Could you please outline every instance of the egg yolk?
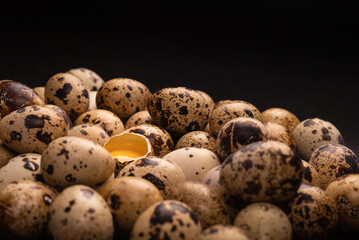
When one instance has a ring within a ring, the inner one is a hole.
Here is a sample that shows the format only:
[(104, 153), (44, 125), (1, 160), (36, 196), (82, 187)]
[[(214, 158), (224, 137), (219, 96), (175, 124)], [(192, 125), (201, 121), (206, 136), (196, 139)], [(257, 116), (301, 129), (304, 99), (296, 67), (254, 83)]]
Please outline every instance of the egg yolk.
[(144, 155), (135, 150), (131, 149), (119, 149), (110, 152), (111, 156), (117, 158), (137, 158), (142, 156)]

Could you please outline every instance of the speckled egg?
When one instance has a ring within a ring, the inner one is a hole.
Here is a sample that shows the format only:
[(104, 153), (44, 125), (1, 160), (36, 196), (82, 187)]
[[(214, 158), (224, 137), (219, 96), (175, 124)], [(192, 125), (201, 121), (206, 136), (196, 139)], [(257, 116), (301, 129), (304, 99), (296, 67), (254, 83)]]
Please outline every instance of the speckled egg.
[(129, 235), (136, 220), (142, 212), (155, 203), (163, 201), (163, 198), (159, 190), (150, 182), (142, 178), (134, 177), (121, 177), (108, 181), (96, 189), (106, 201), (114, 218), (115, 228), (116, 235)]
[(207, 125), (210, 108), (204, 97), (196, 91), (192, 89), (184, 87), (176, 87), (174, 88), (167, 88), (161, 89), (154, 93), (152, 95), (149, 100), (147, 108), (156, 125), (163, 127), (172, 135), (180, 136), (191, 131), (202, 130)]
[(215, 106), (211, 112), (209, 118), (209, 126), (211, 133), (217, 136), (220, 130), (226, 123), (235, 118), (244, 117), (252, 118), (262, 122), (262, 117), (260, 111), (252, 104), (246, 101), (238, 100), (224, 100)]
[(104, 129), (97, 125), (86, 124), (82, 124), (80, 125), (74, 126), (74, 127), (68, 130), (67, 136), (72, 136), (84, 138), (92, 141), (102, 146), (110, 139), (110, 137), (106, 131)]
[(152, 119), (148, 111), (147, 110), (143, 110), (145, 111), (142, 111), (135, 113), (127, 120), (125, 125), (125, 129), (129, 129), (129, 128), (143, 124), (155, 124)]
[(294, 129), (300, 122), (300, 121), (293, 113), (286, 109), (277, 107), (275, 108), (269, 108), (262, 112), (263, 122), (264, 123), (269, 123), (267, 122), (276, 123), (285, 127), (292, 133)]
[(53, 76), (46, 82), (45, 89), (45, 102), (48, 104), (56, 105), (60, 107), (69, 115), (70, 119), (74, 121), (80, 115), (88, 110), (89, 106), (89, 90), (87, 86), (83, 83), (81, 79), (74, 75), (70, 73), (58, 73)]
[(223, 225), (219, 224), (210, 227), (204, 230), (200, 235), (197, 240), (221, 240), (219, 239), (228, 240), (250, 240), (244, 232), (243, 230), (235, 226), (231, 225)]
[(155, 156), (162, 157), (167, 154), (174, 150), (174, 144), (171, 135), (164, 129), (158, 126), (151, 124), (140, 124), (142, 125), (135, 126), (128, 129), (124, 131), (124, 133), (128, 132), (129, 133), (135, 133), (140, 134), (146, 137), (147, 137), (150, 142), (153, 149), (153, 155)]
[(93, 141), (78, 137), (70, 136), (65, 136), (52, 141), (42, 154), (41, 167), (43, 177), (46, 183), (59, 189), (62, 189), (71, 185), (80, 184), (84, 184), (92, 187), (100, 184), (106, 181), (113, 173), (115, 169), (115, 161), (109, 152), (100, 145), (93, 142)]
[(44, 86), (40, 86), (38, 87), (34, 87), (33, 90), (40, 96), (43, 101), (45, 101), (45, 97), (44, 92), (45, 92), (45, 88)]
[(200, 182), (194, 181), (186, 181), (186, 182), (179, 184), (175, 191), (172, 194), (171, 198), (184, 203), (188, 205), (194, 212), (198, 218), (201, 223), (202, 227), (205, 229), (211, 226), (219, 224), (231, 224), (231, 221), (228, 209), (225, 203), (223, 198), (210, 190), (208, 186)]
[(151, 93), (147, 86), (146, 87), (143, 83), (133, 79), (127, 78), (116, 78), (110, 80), (103, 84), (101, 88), (98, 91), (96, 98), (97, 107), (100, 109), (105, 109), (113, 112), (123, 120), (125, 120), (135, 113), (146, 109), (147, 103)]
[(187, 180), (197, 181), (201, 181), (205, 174), (215, 166), (222, 165), (217, 155), (211, 151), (207, 149), (201, 148), (190, 147), (188, 148), (183, 148), (175, 150), (169, 153), (162, 158), (168, 160), (177, 164), (183, 171), (185, 175)]
[(267, 239), (286, 240), (292, 240), (292, 230), (291, 223), (288, 217), (284, 211), (280, 208), (270, 203), (262, 202), (254, 203), (247, 206), (240, 211), (237, 216), (233, 224), (243, 230), (250, 240), (256, 240)]
[(43, 106), (27, 106), (29, 107), (21, 108), (12, 112), (0, 120), (0, 138), (3, 143), (11, 149), (19, 153), (29, 153), (33, 152), (40, 153), (45, 149), (50, 142), (59, 137), (66, 135), (67, 131), (67, 126), (62, 116), (54, 110)]
[(199, 93), (204, 97), (206, 102), (208, 105), (210, 110), (212, 110), (215, 104), (213, 99), (208, 93), (201, 90), (195, 90)]
[(0, 168), (5, 165), (8, 161), (14, 157), (15, 157), (16, 153), (15, 153), (3, 144), (2, 143), (0, 139)]
[(7, 164), (0, 168), (0, 191), (8, 184), (14, 181), (27, 180), (39, 181), (43, 181), (40, 168), (41, 160), (41, 154), (31, 153), (21, 154), (9, 160)]
[(44, 106), (45, 104), (44, 100), (31, 88), (24, 84), (19, 82), (13, 81), (0, 81), (0, 116), (3, 118), (11, 112), (27, 106), (34, 106), (32, 105)]
[(209, 150), (215, 153), (217, 153), (216, 137), (210, 133), (203, 131), (194, 131), (188, 133), (184, 135), (176, 142), (175, 149), (177, 149), (189, 147), (204, 148)]
[(296, 144), (292, 135), (290, 131), (285, 127), (276, 123), (268, 122), (264, 124), (268, 132), (268, 140), (273, 140), (282, 142), (291, 147), (295, 149), (296, 149)]
[(307, 161), (301, 160), (302, 161), (304, 173), (303, 178), (303, 183), (305, 183), (320, 187), (321, 185), (320, 179), (318, 173), (314, 167), (309, 163)]
[(50, 208), (48, 227), (48, 239), (59, 240), (67, 239), (68, 240), (73, 240), (78, 239), (81, 235), (81, 239), (94, 240), (112, 240), (114, 232), (113, 219), (109, 208), (102, 196), (93, 189), (84, 185), (74, 185), (63, 190), (56, 198), (53, 202)]
[(154, 238), (159, 239), (163, 239), (174, 240), (178, 239), (197, 240), (197, 238), (200, 234), (202, 230), (201, 225), (196, 215), (189, 206), (181, 202), (173, 200), (167, 200), (154, 204), (148, 208), (139, 216), (134, 225), (131, 235), (130, 240), (149, 240)]
[(63, 118), (67, 126), (67, 129), (71, 128), (73, 125), (71, 120), (67, 113), (60, 107), (55, 105), (49, 104), (48, 104), (44, 106), (54, 110), (60, 114)]
[(259, 141), (267, 140), (268, 136), (268, 132), (264, 125), (259, 121), (253, 118), (243, 117), (238, 117), (240, 118), (235, 118), (229, 121), (223, 126), (219, 132), (216, 140), (217, 152), (218, 156), (222, 161), (235, 151), (238, 150), (251, 143)]
[(10, 239), (39, 239), (45, 236), (49, 211), (52, 203), (56, 196), (56, 192), (53, 191), (45, 185), (41, 183), (28, 180), (22, 180), (17, 182), (13, 182), (7, 185), (0, 193), (0, 232), (9, 234)]
[(220, 178), (225, 187), (234, 195), (238, 195), (246, 201), (251, 202), (263, 201), (277, 203), (286, 201), (293, 197), (302, 182), (303, 174), (303, 166), (297, 153), (291, 148), (283, 143), (276, 141), (260, 141), (248, 145), (230, 155), (224, 162), (220, 174)]
[(75, 75), (83, 81), (87, 86), (90, 91), (95, 91), (99, 89), (105, 82), (97, 73), (92, 70), (91, 70), (87, 68), (81, 67), (79, 68), (74, 68), (69, 70), (68, 72)]
[(88, 111), (94, 110), (97, 109), (96, 100), (97, 91), (90, 91), (89, 94), (89, 106)]
[(339, 212), (339, 218), (338, 229), (348, 232), (358, 232), (359, 230), (359, 174), (348, 174), (338, 178), (329, 184), (327, 188), (326, 187), (326, 192), (335, 202)]
[(118, 116), (111, 112), (107, 110), (99, 109), (95, 109), (97, 110), (92, 110), (85, 113), (81, 115), (74, 121), (74, 125), (91, 124), (95, 125), (99, 125), (101, 127), (111, 136), (122, 133), (125, 129), (122, 121)]
[(180, 167), (176, 164), (170, 161), (157, 157), (144, 157), (146, 158), (139, 159), (132, 162), (127, 165), (122, 169), (117, 177), (130, 176), (140, 177), (145, 179), (149, 181), (157, 187), (160, 191), (165, 200), (173, 191), (177, 186), (179, 184), (186, 181), (185, 175)]
[(304, 160), (309, 160), (312, 154), (315, 150), (321, 146), (328, 144), (338, 144), (345, 145), (343, 138), (338, 129), (331, 123), (327, 121), (323, 120), (319, 118), (314, 118), (312, 119), (307, 119), (301, 122), (296, 127), (293, 132), (293, 137), (295, 141), (297, 146), (297, 150)]
[(321, 185), (320, 186), (324, 189), (333, 181), (337, 178), (343, 175), (353, 173), (359, 173), (359, 162), (357, 157), (353, 151), (347, 147), (339, 144), (328, 144), (320, 147), (314, 151), (310, 158), (309, 163), (315, 168), (318, 173)]
[(315, 186), (303, 183), (296, 194), (291, 200), (286, 211), (292, 225), (294, 236), (303, 239), (314, 239), (323, 238), (326, 236), (336, 228), (338, 221), (338, 210), (335, 203), (323, 189)]

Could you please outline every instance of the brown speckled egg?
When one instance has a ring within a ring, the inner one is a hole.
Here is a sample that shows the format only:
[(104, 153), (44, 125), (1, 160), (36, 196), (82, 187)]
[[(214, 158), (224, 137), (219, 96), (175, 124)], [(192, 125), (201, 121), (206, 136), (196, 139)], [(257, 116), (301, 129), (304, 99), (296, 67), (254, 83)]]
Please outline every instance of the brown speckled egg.
[(67, 126), (62, 116), (56, 111), (46, 107), (40, 106), (27, 106), (29, 107), (21, 108), (12, 112), (0, 120), (0, 139), (4, 144), (16, 152), (21, 153), (29, 153), (33, 152), (40, 153), (45, 149), (50, 142), (59, 137), (66, 135), (67, 131)]
[(194, 212), (198, 218), (201, 224), (204, 229), (217, 224), (231, 224), (231, 221), (228, 209), (225, 203), (223, 198), (210, 190), (208, 186), (200, 182), (194, 181), (186, 181), (186, 182), (179, 184), (175, 191), (174, 191), (171, 198), (184, 203), (188, 205)]
[(107, 110), (99, 109), (95, 109), (97, 110), (92, 110), (82, 114), (74, 121), (74, 125), (91, 124), (95, 125), (99, 125), (101, 127), (111, 136), (122, 133), (124, 130), (124, 126), (122, 121), (118, 116), (111, 112)]
[(67, 113), (60, 107), (55, 105), (50, 104), (46, 104), (48, 105), (44, 106), (54, 110), (60, 114), (63, 118), (66, 124), (68, 129), (72, 127), (73, 125), (71, 120)]
[(189, 206), (181, 202), (173, 200), (167, 200), (154, 204), (148, 208), (139, 216), (134, 225), (131, 235), (130, 240), (149, 240), (154, 238), (159, 239), (178, 240), (176, 239), (196, 240), (202, 230), (201, 224), (198, 220), (196, 215)]
[(221, 163), (217, 155), (211, 151), (207, 149), (201, 148), (190, 147), (188, 148), (183, 148), (175, 150), (162, 157), (163, 159), (168, 160), (177, 164), (183, 171), (185, 175), (187, 180), (197, 181), (201, 182), (205, 174), (214, 167), (221, 165)]
[(97, 73), (92, 70), (88, 69), (88, 68), (81, 67), (79, 68), (70, 69), (68, 72), (75, 75), (83, 81), (87, 86), (90, 91), (95, 91), (99, 89), (105, 82)]
[(106, 149), (90, 140), (78, 137), (70, 136), (65, 136), (52, 141), (42, 154), (41, 167), (43, 177), (46, 183), (59, 189), (62, 189), (71, 185), (80, 184), (84, 184), (93, 187), (106, 181), (113, 173), (115, 169), (115, 161)]
[(46, 232), (49, 211), (52, 203), (56, 196), (56, 192), (53, 191), (45, 185), (41, 183), (28, 180), (22, 180), (17, 182), (13, 182), (7, 185), (0, 193), (0, 233), (7, 233), (10, 235), (10, 239), (44, 239)]
[(125, 125), (125, 129), (129, 129), (129, 128), (143, 124), (155, 124), (152, 119), (148, 111), (147, 110), (143, 110), (145, 111), (142, 111), (135, 113), (127, 120)]
[(264, 124), (268, 132), (268, 140), (273, 140), (282, 142), (291, 147), (295, 149), (296, 149), (296, 145), (293, 137), (290, 131), (285, 127), (279, 124), (271, 122), (268, 122)]
[(45, 102), (48, 104), (56, 105), (60, 107), (69, 115), (70, 119), (74, 121), (80, 115), (88, 110), (89, 106), (89, 90), (87, 86), (83, 83), (81, 79), (74, 75), (70, 73), (58, 73), (53, 76), (46, 82), (45, 89)]
[(6, 164), (9, 160), (16, 156), (14, 152), (3, 144), (2, 143), (0, 139), (0, 168)]
[(43, 101), (45, 101), (45, 97), (44, 92), (45, 92), (45, 88), (44, 86), (40, 86), (38, 87), (34, 87), (33, 90), (41, 97)]
[(159, 190), (150, 182), (142, 178), (134, 177), (121, 177), (108, 181), (96, 189), (106, 201), (111, 211), (112, 215), (115, 219), (115, 231), (119, 236), (129, 235), (136, 220), (140, 214), (153, 204), (163, 201), (163, 198)]
[(305, 183), (320, 187), (321, 186), (320, 179), (318, 173), (314, 167), (311, 164), (304, 160), (301, 160), (303, 165), (304, 172), (303, 179), (303, 183)]
[(217, 148), (217, 153), (222, 161), (235, 151), (240, 149), (245, 146), (251, 143), (259, 141), (267, 140), (268, 136), (268, 132), (264, 125), (259, 121), (253, 118), (244, 117), (240, 117), (231, 120), (226, 123), (221, 129), (218, 134), (216, 142)]
[(180, 167), (176, 164), (170, 161), (161, 158), (155, 157), (144, 157), (146, 158), (139, 159), (132, 162), (127, 165), (122, 169), (117, 177), (130, 176), (140, 177), (145, 179), (149, 181), (157, 187), (160, 191), (165, 200), (172, 192), (177, 186), (179, 184), (186, 181), (185, 175)]
[(8, 161), (6, 165), (0, 168), (0, 191), (8, 184), (14, 181), (26, 180), (39, 181), (43, 181), (40, 168), (41, 160), (41, 155), (34, 153), (29, 153), (25, 154), (22, 154), (15, 157)]
[(243, 230), (235, 226), (231, 225), (223, 225), (219, 224), (210, 227), (204, 230), (200, 235), (197, 240), (221, 240), (219, 239), (228, 240), (250, 240), (244, 232)]
[(343, 138), (338, 129), (331, 123), (327, 121), (317, 118), (309, 119), (304, 120), (294, 129), (293, 134), (294, 139), (296, 143), (298, 152), (304, 160), (309, 160), (313, 152), (318, 148), (323, 145), (334, 143), (345, 145)]
[(162, 157), (168, 153), (174, 150), (174, 144), (171, 135), (164, 129), (158, 126), (150, 124), (140, 124), (142, 125), (135, 126), (128, 129), (123, 132), (126, 133), (135, 133), (140, 134), (146, 137), (147, 137), (150, 142), (153, 149), (153, 155), (155, 156)]
[(191, 131), (202, 130), (207, 125), (209, 112), (210, 111), (209, 106), (204, 97), (196, 91), (192, 89), (184, 87), (177, 87), (173, 88), (167, 88), (161, 89), (156, 92), (150, 97), (147, 108), (156, 125), (163, 127), (172, 135), (180, 136)]
[(82, 239), (95, 240), (99, 239), (104, 240), (112, 240), (114, 232), (113, 219), (109, 208), (102, 196), (93, 189), (84, 185), (74, 185), (76, 186), (71, 186), (63, 190), (56, 198), (53, 202), (50, 208), (48, 227), (48, 239), (58, 240), (71, 239), (78, 239), (80, 235)]
[(210, 133), (203, 131), (194, 131), (188, 133), (184, 135), (176, 142), (175, 149), (177, 149), (189, 147), (204, 148), (216, 153), (217, 149), (216, 142), (216, 137)]
[(309, 163), (315, 168), (318, 173), (321, 184), (320, 186), (324, 189), (333, 181), (337, 178), (343, 175), (353, 173), (359, 173), (359, 162), (357, 157), (353, 151), (347, 147), (339, 144), (328, 144), (320, 147), (314, 151), (310, 158)]
[(251, 202), (265, 201), (268, 202), (283, 202), (293, 197), (302, 182), (303, 174), (303, 166), (299, 157), (293, 149), (283, 143), (276, 141), (260, 141), (248, 145), (230, 155), (224, 162), (220, 174), (220, 178), (225, 187), (234, 195), (238, 195), (246, 201)]
[(244, 117), (252, 118), (262, 122), (262, 117), (260, 111), (252, 104), (248, 102), (240, 100), (223, 100), (221, 103), (216, 105), (211, 112), (209, 118), (209, 126), (211, 133), (217, 136), (220, 130), (226, 123), (235, 118)]
[(96, 98), (97, 107), (100, 109), (105, 109), (113, 112), (123, 120), (125, 120), (135, 113), (146, 109), (147, 103), (151, 93), (147, 86), (140, 82), (136, 80), (128, 78), (116, 78), (108, 81), (102, 85), (102, 86), (98, 91)]
[(288, 216), (292, 224), (294, 236), (303, 239), (314, 239), (323, 238), (336, 228), (338, 221), (338, 210), (335, 203), (323, 189), (315, 186), (303, 183), (294, 197), (289, 203), (288, 207), (286, 210)]
[(262, 202), (254, 203), (247, 206), (240, 211), (237, 216), (233, 224), (243, 230), (250, 240), (256, 240), (267, 239), (286, 240), (292, 240), (292, 229), (290, 221), (288, 217), (284, 211), (280, 208), (270, 203)]
[(3, 118), (11, 112), (27, 106), (34, 106), (32, 105), (44, 106), (45, 104), (44, 100), (31, 88), (24, 84), (19, 82), (13, 81), (0, 81), (0, 116)]
[(262, 112), (263, 122), (264, 123), (269, 123), (267, 122), (275, 123), (279, 124), (285, 127), (292, 133), (294, 129), (300, 122), (299, 120), (293, 113), (286, 109), (282, 108), (269, 108)]
[(89, 106), (88, 111), (94, 110), (97, 109), (96, 100), (97, 91), (90, 91), (89, 94)]
[(327, 188), (326, 187), (326, 192), (335, 202), (339, 212), (339, 220), (338, 229), (348, 232), (358, 232), (359, 230), (359, 178), (359, 174), (348, 174), (338, 178), (329, 184)]
[(214, 101), (210, 95), (206, 92), (199, 90), (195, 90), (199, 93), (204, 97), (206, 102), (208, 105), (210, 110), (212, 110), (214, 106), (215, 102), (214, 104)]
[(110, 139), (110, 137), (106, 131), (98, 125), (82, 124), (80, 125), (75, 126), (68, 131), (67, 136), (72, 136), (84, 138), (92, 141), (102, 146)]

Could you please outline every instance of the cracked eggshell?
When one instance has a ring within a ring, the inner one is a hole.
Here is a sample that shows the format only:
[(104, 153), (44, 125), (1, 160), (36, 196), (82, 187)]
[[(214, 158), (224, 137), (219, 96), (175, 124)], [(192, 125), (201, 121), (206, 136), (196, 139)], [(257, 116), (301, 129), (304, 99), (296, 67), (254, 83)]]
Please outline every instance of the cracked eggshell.
[(343, 138), (341, 134), (337, 128), (331, 123), (327, 121), (323, 120), (319, 118), (308, 119), (304, 120), (297, 125), (293, 132), (293, 137), (296, 143), (298, 152), (302, 157), (303, 159), (308, 161), (310, 158), (312, 153), (318, 148), (324, 145), (333, 143), (334, 144), (338, 144), (345, 145)]
[(224, 162), (220, 174), (220, 178), (226, 189), (234, 195), (238, 195), (244, 200), (250, 202), (266, 201), (267, 202), (277, 203), (284, 202), (292, 198), (296, 193), (303, 179), (303, 166), (301, 160), (296, 152), (291, 148), (283, 143), (276, 141), (260, 141), (248, 145), (230, 155)]
[(291, 223), (288, 217), (284, 211), (280, 208), (270, 203), (262, 202), (257, 203), (253, 203), (247, 206), (240, 211), (237, 216), (233, 224), (233, 225), (238, 227), (247, 235), (249, 239), (258, 240), (263, 239), (292, 240), (292, 228)]
[(244, 232), (243, 230), (235, 226), (231, 225), (225, 225), (220, 224), (209, 227), (202, 232), (198, 238), (198, 240), (217, 240), (221, 239), (230, 240), (250, 240)]
[(17, 182), (12, 182), (0, 191), (0, 232), (5, 233), (9, 233), (12, 239), (41, 239), (45, 236), (48, 217), (51, 205), (56, 196), (57, 193), (52, 190), (45, 185), (41, 183), (30, 180), (22, 180)]
[(329, 184), (325, 191), (335, 202), (339, 212), (339, 219), (338, 228), (343, 231), (348, 232), (359, 232), (359, 174), (348, 174), (338, 178)]
[(166, 200), (161, 202), (154, 204), (148, 208), (139, 216), (134, 225), (131, 235), (130, 240), (142, 240), (149, 239), (154, 236), (156, 236), (160, 239), (165, 239), (174, 240), (178, 239), (197, 240), (197, 238), (200, 234), (202, 230), (201, 225), (196, 215), (187, 204), (173, 200)]
[(122, 133), (124, 130), (124, 126), (122, 120), (116, 115), (112, 112), (107, 110), (99, 109), (95, 109), (97, 110), (92, 110), (82, 114), (74, 121), (74, 125), (90, 124), (94, 125), (98, 125), (104, 129), (110, 136), (116, 135)]
[(135, 113), (127, 120), (125, 125), (125, 129), (129, 129), (129, 128), (143, 124), (155, 124), (152, 119), (148, 111), (147, 110), (143, 110), (145, 111), (142, 111)]
[(75, 75), (83, 81), (90, 91), (95, 91), (99, 89), (105, 82), (97, 73), (92, 70), (91, 70), (87, 68), (82, 67), (78, 68), (74, 68), (69, 70), (68, 72)]
[(195, 131), (184, 134), (176, 143), (175, 148), (176, 149), (177, 149), (189, 147), (204, 148), (209, 150), (215, 153), (216, 154), (217, 147), (216, 142), (216, 137), (210, 133), (203, 131)]
[(100, 145), (93, 142), (93, 141), (78, 137), (70, 136), (65, 136), (52, 141), (42, 154), (41, 169), (45, 182), (54, 187), (60, 189), (66, 188), (71, 185), (82, 184), (93, 187), (106, 181), (113, 173), (115, 169), (115, 161), (109, 152)]
[(92, 141), (102, 146), (108, 141), (109, 141), (110, 137), (106, 131), (98, 125), (82, 124), (81, 125), (77, 125), (67, 131), (67, 136), (72, 136), (84, 138)]
[(67, 131), (67, 126), (62, 116), (54, 110), (43, 106), (27, 106), (29, 107), (21, 108), (12, 112), (0, 120), (0, 138), (3, 143), (11, 149), (19, 153), (42, 153), (49, 143), (55, 139), (66, 135)]
[(282, 142), (291, 147), (294, 149), (296, 149), (296, 144), (292, 135), (290, 131), (285, 127), (279, 124), (271, 122), (268, 122), (264, 124), (268, 132), (268, 140), (273, 140)]
[(168, 131), (172, 136), (181, 136), (189, 132), (204, 129), (208, 122), (208, 117), (210, 109), (208, 104), (203, 96), (195, 90), (184, 87), (177, 87), (173, 88), (163, 88), (152, 94), (149, 100), (147, 108), (154, 122)]
[(314, 167), (309, 163), (304, 160), (300, 160), (302, 161), (304, 173), (303, 178), (303, 183), (305, 183), (320, 187), (321, 185), (318, 173)]
[(89, 106), (89, 91), (88, 86), (84, 84), (82, 80), (76, 76), (70, 73), (59, 73), (54, 75), (46, 82), (45, 89), (45, 100), (46, 104), (56, 105), (63, 109), (68, 115), (73, 122), (78, 116), (79, 116), (88, 110)]
[(285, 127), (292, 133), (295, 128), (300, 122), (299, 120), (293, 113), (286, 109), (282, 108), (269, 108), (262, 112), (263, 122), (264, 123), (272, 122), (270, 123), (276, 123)]
[(135, 113), (146, 109), (147, 103), (151, 93), (147, 86), (146, 87), (143, 83), (133, 79), (127, 78), (116, 78), (105, 82), (102, 86), (98, 91), (96, 98), (96, 104), (99, 109), (105, 109), (115, 113), (123, 121), (127, 119)]
[(157, 157), (145, 157), (131, 162), (122, 169), (119, 173), (117, 177), (129, 176), (140, 177), (151, 182), (153, 184), (159, 189), (164, 199), (167, 199), (171, 194), (178, 184), (186, 181), (186, 177), (182, 170), (177, 164), (167, 160)]
[(80, 235), (84, 239), (91, 239), (112, 240), (114, 232), (113, 219), (109, 208), (102, 196), (93, 189), (84, 185), (74, 185), (63, 190), (55, 199), (51, 206), (48, 225), (48, 238), (56, 240), (71, 239), (78, 239)]

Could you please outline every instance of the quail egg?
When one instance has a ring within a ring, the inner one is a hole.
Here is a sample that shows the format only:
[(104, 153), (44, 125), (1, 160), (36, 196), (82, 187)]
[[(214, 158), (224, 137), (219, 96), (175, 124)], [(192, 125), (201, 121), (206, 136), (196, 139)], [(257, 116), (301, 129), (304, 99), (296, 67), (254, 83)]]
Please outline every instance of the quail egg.
[(89, 89), (91, 91), (95, 91), (99, 89), (105, 82), (97, 73), (92, 70), (91, 70), (87, 68), (81, 67), (79, 68), (74, 68), (69, 70), (68, 72), (75, 75), (82, 80)]
[(269, 123), (267, 122), (276, 123), (285, 127), (289, 130), (290, 133), (292, 133), (294, 129), (300, 122), (299, 120), (293, 113), (286, 109), (277, 107), (275, 108), (269, 108), (262, 112), (263, 122), (264, 123)]
[(77, 125), (72, 128), (67, 132), (67, 136), (72, 136), (84, 138), (92, 141), (102, 146), (110, 139), (110, 137), (106, 131), (104, 129), (97, 125), (85, 124), (80, 124), (82, 125)]
[(152, 119), (148, 111), (146, 110), (144, 110), (133, 114), (126, 122), (125, 127), (125, 129), (129, 129), (129, 128), (143, 124), (155, 124)]
[(216, 137), (210, 133), (203, 131), (195, 131), (184, 134), (177, 142), (176, 141), (175, 149), (177, 149), (189, 147), (204, 148), (209, 150), (215, 153), (217, 153)]

